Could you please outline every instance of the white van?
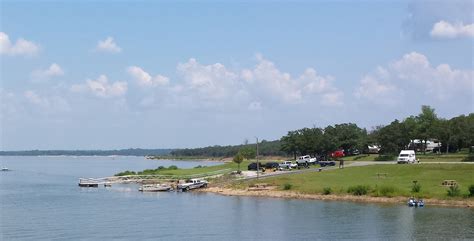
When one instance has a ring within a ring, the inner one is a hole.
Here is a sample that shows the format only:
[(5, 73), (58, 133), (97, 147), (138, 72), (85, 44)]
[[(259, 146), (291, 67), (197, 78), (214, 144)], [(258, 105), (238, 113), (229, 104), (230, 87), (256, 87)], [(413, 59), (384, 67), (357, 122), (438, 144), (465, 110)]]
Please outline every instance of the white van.
[(402, 164), (415, 163), (419, 162), (416, 158), (414, 150), (402, 150), (399, 155), (397, 161), (398, 164)]

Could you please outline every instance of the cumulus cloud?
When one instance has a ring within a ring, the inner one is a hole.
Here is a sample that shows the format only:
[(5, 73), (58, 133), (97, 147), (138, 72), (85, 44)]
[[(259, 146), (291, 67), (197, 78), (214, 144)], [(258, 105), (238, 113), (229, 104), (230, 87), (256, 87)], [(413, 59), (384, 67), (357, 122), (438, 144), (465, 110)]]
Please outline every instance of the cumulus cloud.
[(69, 111), (70, 109), (69, 103), (62, 97), (58, 96), (42, 96), (37, 93), (36, 92), (31, 90), (28, 90), (24, 92), (24, 96), (29, 103), (34, 105), (34, 106), (43, 109), (41, 110), (52, 111)]
[(258, 63), (253, 70), (246, 69), (241, 72), (241, 77), (253, 86), (251, 89), (256, 89), (259, 93), (263, 92), (267, 98), (276, 99), (286, 103), (294, 104), (303, 102), (307, 99), (311, 99), (314, 97), (321, 97), (319, 102), (323, 105), (341, 105), (343, 102), (343, 92), (338, 90), (333, 84), (334, 78), (331, 76), (321, 76), (313, 68), (309, 68), (298, 78), (292, 77), (289, 73), (283, 72), (276, 67), (274, 63), (264, 58), (260, 55), (257, 55), (257, 59)]
[(464, 25), (462, 22), (458, 22), (453, 24), (443, 20), (434, 24), (432, 29), (430, 33), (431, 36), (435, 38), (446, 38), (451, 39), (463, 37), (469, 37), (473, 38), (474, 36), (474, 24), (468, 24)]
[(367, 99), (373, 102), (386, 104), (398, 102), (401, 93), (390, 81), (390, 73), (386, 69), (379, 66), (376, 71), (370, 74), (365, 75), (360, 81), (360, 85), (356, 89), (354, 94), (356, 98), (361, 99)]
[(122, 50), (115, 42), (113, 37), (108, 37), (104, 40), (99, 40), (97, 46), (96, 45), (96, 50), (101, 52), (116, 53), (120, 53)]
[(230, 98), (236, 90), (240, 89), (238, 75), (233, 72), (228, 70), (223, 64), (219, 63), (208, 65), (201, 65), (196, 59), (192, 58), (185, 63), (179, 63), (177, 67), (178, 73), (183, 77), (184, 83), (184, 88), (196, 93), (200, 99), (209, 100), (218, 100), (228, 98)]
[(33, 56), (37, 54), (40, 50), (40, 47), (36, 43), (20, 38), (14, 43), (11, 42), (9, 37), (6, 33), (2, 32), (0, 32), (0, 54), (5, 55), (18, 56), (22, 55), (23, 56)]
[(423, 94), (428, 98), (434, 98), (438, 100), (445, 100), (451, 98), (472, 95), (474, 80), (474, 70), (465, 70), (453, 69), (449, 64), (441, 64), (435, 67), (431, 65), (427, 57), (422, 54), (416, 52), (412, 52), (405, 55), (400, 59), (391, 63), (385, 68), (379, 67), (378, 71), (367, 75), (360, 80), (360, 85), (355, 92), (355, 96), (359, 98), (364, 98), (375, 101), (381, 100), (377, 97), (390, 98), (390, 93), (394, 94), (396, 92), (397, 94), (412, 90), (417, 95)]
[(146, 72), (141, 68), (137, 66), (131, 66), (127, 68), (128, 75), (129, 74), (140, 86), (145, 87), (151, 87), (168, 85), (169, 83), (169, 78), (165, 76), (161, 75), (157, 75), (153, 77), (148, 73)]
[(76, 92), (86, 92), (91, 93), (96, 96), (102, 98), (119, 97), (125, 95), (128, 87), (126, 82), (116, 81), (118, 82), (109, 83), (106, 75), (100, 75), (96, 80), (86, 79), (86, 83), (73, 85), (71, 88), (71, 91)]
[(64, 75), (64, 71), (63, 70), (58, 64), (54, 63), (47, 67), (49, 68), (37, 70), (32, 73), (32, 76), (35, 78), (48, 78), (60, 76)]

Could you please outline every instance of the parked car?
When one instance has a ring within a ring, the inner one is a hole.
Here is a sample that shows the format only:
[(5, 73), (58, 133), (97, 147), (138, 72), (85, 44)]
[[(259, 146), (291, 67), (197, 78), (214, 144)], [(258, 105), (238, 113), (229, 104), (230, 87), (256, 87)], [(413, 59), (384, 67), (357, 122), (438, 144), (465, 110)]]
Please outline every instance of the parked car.
[(359, 155), (360, 153), (358, 149), (354, 149), (350, 148), (352, 149), (345, 149), (344, 152), (345, 156), (348, 156)]
[(280, 164), (276, 162), (267, 162), (266, 164), (265, 162), (265, 167), (266, 169), (270, 169), (279, 168), (279, 166)]
[(321, 167), (330, 166), (335, 166), (336, 164), (336, 162), (334, 161), (319, 161), (319, 163)]
[(344, 151), (345, 150), (337, 150), (331, 153), (331, 155), (332, 158), (338, 158), (343, 157), (345, 156)]
[(368, 148), (368, 153), (371, 154), (378, 154), (381, 148), (380, 146), (376, 145), (369, 145)]
[(288, 169), (297, 168), (298, 166), (298, 164), (294, 163), (291, 161), (286, 161), (282, 162), (280, 165), (279, 163), (279, 168), (282, 169)]
[(311, 159), (312, 158), (308, 155), (303, 155), (305, 156), (300, 156), (296, 161), (297, 166), (301, 166), (308, 167), (310, 163)]
[(415, 163), (419, 162), (416, 158), (415, 151), (413, 150), (402, 150), (399, 155), (397, 161), (398, 164), (404, 164)]
[[(257, 163), (255, 162), (253, 162), (248, 165), (248, 169), (249, 171), (252, 170), (256, 171), (257, 169)], [(265, 164), (259, 163), (259, 165), (258, 166), (261, 171), (265, 171)]]

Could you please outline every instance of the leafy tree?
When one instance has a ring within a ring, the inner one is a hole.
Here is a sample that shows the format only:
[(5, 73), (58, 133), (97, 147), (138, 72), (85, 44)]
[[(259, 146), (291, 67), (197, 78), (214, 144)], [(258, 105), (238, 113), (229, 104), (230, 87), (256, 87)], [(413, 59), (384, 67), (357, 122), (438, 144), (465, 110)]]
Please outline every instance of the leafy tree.
[(240, 170), (240, 165), (243, 161), (244, 158), (242, 154), (239, 152), (238, 154), (234, 156), (233, 161), (233, 162), (238, 164), (238, 173), (242, 172)]
[(421, 113), (416, 117), (417, 123), (418, 121), (417, 129), (417, 133), (421, 140), (423, 140), (422, 148), (424, 155), (426, 152), (426, 143), (429, 138), (433, 138), (435, 133), (434, 129), (435, 123), (438, 119), (434, 109), (429, 106), (425, 105), (423, 105), (421, 109)]
[(287, 135), (282, 137), (280, 141), (281, 143), (281, 150), (285, 152), (290, 155), (293, 155), (295, 160), (296, 158), (296, 157), (298, 149), (298, 140), (299, 133), (296, 131), (289, 131)]
[(245, 159), (252, 159), (256, 157), (256, 149), (251, 147), (245, 147), (241, 149), (240, 149), (238, 153), (239, 154)]

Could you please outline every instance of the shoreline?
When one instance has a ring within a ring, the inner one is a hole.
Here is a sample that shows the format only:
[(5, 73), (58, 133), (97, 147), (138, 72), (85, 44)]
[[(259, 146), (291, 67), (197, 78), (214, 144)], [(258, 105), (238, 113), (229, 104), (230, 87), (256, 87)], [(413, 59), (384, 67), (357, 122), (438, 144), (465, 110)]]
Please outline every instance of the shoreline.
[[(213, 193), (226, 196), (237, 196), (260, 197), (273, 198), (296, 199), (312, 200), (331, 201), (346, 201), (362, 203), (374, 203), (397, 204), (406, 204), (407, 197), (397, 196), (399, 197), (379, 197), (365, 196), (343, 195), (338, 195), (332, 194), (328, 195), (316, 194), (305, 194), (292, 191), (268, 190), (249, 191), (249, 190), (236, 189), (216, 187), (210, 187), (205, 189), (200, 189), (199, 192)], [(440, 199), (426, 198), (424, 200), (426, 205), (433, 206), (468, 208), (474, 209), (474, 199), (464, 200), (444, 200)]]

